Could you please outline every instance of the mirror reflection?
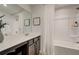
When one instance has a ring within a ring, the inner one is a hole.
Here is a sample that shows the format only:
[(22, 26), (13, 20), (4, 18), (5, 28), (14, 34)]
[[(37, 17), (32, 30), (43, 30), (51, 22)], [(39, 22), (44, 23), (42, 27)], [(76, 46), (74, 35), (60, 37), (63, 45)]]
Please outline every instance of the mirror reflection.
[[(17, 4), (0, 4), (0, 16), (5, 15), (5, 17), (2, 18), (1, 19), (0, 21), (1, 21), (0, 27), (3, 24), (3, 26), (1, 27), (1, 29), (0, 29), (0, 38), (2, 38), (2, 39), (0, 39), (1, 40), (1, 43), (3, 41), (3, 37), (5, 37), (6, 38), (7, 36), (11, 36), (11, 35), (28, 34), (31, 32), (31, 13), (22, 7), (22, 5), (17, 5)], [(5, 25), (6, 24), (6, 25)], [(5, 26), (4, 25), (5, 25)]]

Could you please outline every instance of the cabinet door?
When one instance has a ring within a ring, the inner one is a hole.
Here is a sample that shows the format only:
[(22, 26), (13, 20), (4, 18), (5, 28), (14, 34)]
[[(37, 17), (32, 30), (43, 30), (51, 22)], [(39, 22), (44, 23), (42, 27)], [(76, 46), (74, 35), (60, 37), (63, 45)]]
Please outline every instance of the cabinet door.
[(35, 55), (35, 48), (33, 43), (30, 47), (29, 45), (29, 55)]
[(40, 47), (40, 38), (38, 37), (36, 38), (35, 38), (31, 40), (30, 39), (28, 46), (29, 44), (28, 49), (28, 54), (31, 55), (39, 55)]
[(34, 43), (35, 55), (39, 55), (40, 47), (40, 41), (39, 40)]

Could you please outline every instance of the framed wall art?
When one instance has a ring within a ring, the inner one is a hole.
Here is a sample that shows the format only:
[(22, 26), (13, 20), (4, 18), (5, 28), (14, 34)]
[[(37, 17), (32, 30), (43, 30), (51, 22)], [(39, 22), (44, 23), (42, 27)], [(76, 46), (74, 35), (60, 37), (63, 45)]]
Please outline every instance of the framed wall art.
[(30, 19), (24, 19), (24, 26), (30, 26)]
[(40, 17), (36, 17), (34, 18), (33, 19), (33, 25), (35, 26), (39, 26), (40, 24)]

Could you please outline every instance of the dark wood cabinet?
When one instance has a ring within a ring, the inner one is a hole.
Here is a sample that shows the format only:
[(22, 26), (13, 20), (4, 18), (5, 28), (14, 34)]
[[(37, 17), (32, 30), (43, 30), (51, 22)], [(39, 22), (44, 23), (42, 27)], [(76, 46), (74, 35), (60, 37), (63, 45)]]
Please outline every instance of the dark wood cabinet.
[[(35, 38), (34, 38), (22, 43), (17, 45), (5, 50), (0, 52), (0, 55), (5, 55), (3, 54), (8, 55), (39, 55), (40, 47), (40, 36), (39, 36)], [(10, 51), (15, 50), (12, 52)]]
[[(38, 38), (34, 38), (33, 41), (32, 39), (33, 43), (29, 41), (28, 51), (28, 55), (39, 55), (40, 47), (40, 37), (36, 37)], [(30, 44), (31, 43), (33, 44)]]

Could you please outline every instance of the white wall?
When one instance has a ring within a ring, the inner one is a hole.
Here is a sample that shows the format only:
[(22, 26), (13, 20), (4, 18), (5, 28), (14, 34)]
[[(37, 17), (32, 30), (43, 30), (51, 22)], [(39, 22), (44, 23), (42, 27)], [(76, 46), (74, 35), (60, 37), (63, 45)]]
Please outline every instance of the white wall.
[(33, 18), (36, 17), (40, 17), (40, 21), (42, 22), (43, 14), (44, 13), (43, 10), (43, 5), (33, 5), (32, 7), (31, 5), (32, 15), (32, 31), (35, 32), (41, 32), (41, 24), (43, 23), (40, 23), (40, 26), (34, 26), (33, 23)]
[(70, 23), (72, 22), (69, 22), (76, 18), (73, 17), (76, 17), (76, 10), (70, 7), (66, 8), (63, 8), (56, 11), (56, 15), (55, 26), (55, 40), (63, 40), (73, 42), (73, 41), (70, 36), (72, 35), (71, 31), (72, 33), (71, 28), (70, 24), (71, 25)]
[[(55, 27), (55, 40), (63, 41), (74, 42), (74, 44), (76, 39), (72, 39), (72, 35), (71, 37), (72, 33), (73, 35), (70, 24), (72, 23), (70, 21), (78, 19), (73, 17), (79, 16), (79, 12), (75, 9), (74, 8), (74, 7), (69, 6), (71, 7), (66, 7), (65, 9), (65, 7), (58, 10), (56, 10), (56, 14)], [(79, 53), (79, 51), (71, 49), (61, 47), (57, 47), (57, 46), (53, 49), (55, 50), (55, 54), (58, 54), (63, 55), (63, 54), (67, 55), (71, 54), (69, 55), (78, 54), (79, 55), (78, 51)]]

